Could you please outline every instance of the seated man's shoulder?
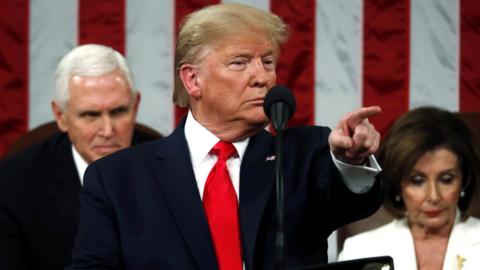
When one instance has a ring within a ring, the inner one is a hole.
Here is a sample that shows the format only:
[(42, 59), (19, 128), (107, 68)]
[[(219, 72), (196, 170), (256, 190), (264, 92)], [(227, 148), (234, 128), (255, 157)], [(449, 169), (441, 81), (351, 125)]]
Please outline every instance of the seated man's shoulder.
[(152, 129), (146, 128), (142, 129), (135, 129), (133, 135), (132, 142), (132, 146), (155, 140), (156, 139), (163, 138), (163, 135), (162, 135), (158, 132)]
[(104, 157), (94, 162), (96, 164), (102, 166), (113, 164), (127, 164), (131, 165), (134, 163), (138, 163), (145, 162), (146, 159), (150, 159), (154, 155), (163, 139), (153, 140), (130, 146), (130, 147), (120, 150), (114, 153)]
[(27, 148), (0, 161), (0, 189), (7, 190), (11, 194), (23, 194), (42, 186), (47, 181), (51, 178), (55, 171), (60, 167), (64, 169), (69, 161), (68, 156), (69, 156), (73, 166), (73, 159), (71, 156), (70, 144), (67, 135), (63, 134), (56, 134), (41, 142)]
[(60, 134), (60, 133), (51, 136), (45, 140), (31, 146), (0, 161), (0, 173), (5, 172), (31, 173), (26, 169), (38, 167), (41, 167), (59, 158), (63, 158), (64, 155), (69, 152), (70, 143), (66, 134)]
[(18, 162), (25, 160), (31, 159), (33, 157), (35, 158), (39, 155), (55, 155), (59, 150), (64, 151), (68, 148), (71, 144), (66, 133), (56, 133), (51, 135), (45, 139), (37, 143), (28, 146), (24, 146), (12, 153), (7, 153), (7, 155), (3, 161), (10, 161), (14, 160)]

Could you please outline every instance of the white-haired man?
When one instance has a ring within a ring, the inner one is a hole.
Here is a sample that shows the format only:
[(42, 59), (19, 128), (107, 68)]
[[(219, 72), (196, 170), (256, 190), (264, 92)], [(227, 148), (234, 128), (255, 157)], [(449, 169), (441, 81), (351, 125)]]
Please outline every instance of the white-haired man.
[(135, 121), (140, 99), (140, 93), (134, 90), (130, 71), (124, 57), (112, 48), (103, 45), (89, 44), (72, 49), (59, 63), (56, 72), (56, 90), (51, 106), (57, 124), (62, 133), (55, 134), (44, 141), (0, 163), (0, 269), (4, 270), (25, 269), (48, 270), (63, 269), (71, 260), (71, 251), (78, 223), (79, 195), (82, 183), (83, 174), (88, 164), (100, 158), (131, 145), (153, 139), (150, 135), (134, 132)]

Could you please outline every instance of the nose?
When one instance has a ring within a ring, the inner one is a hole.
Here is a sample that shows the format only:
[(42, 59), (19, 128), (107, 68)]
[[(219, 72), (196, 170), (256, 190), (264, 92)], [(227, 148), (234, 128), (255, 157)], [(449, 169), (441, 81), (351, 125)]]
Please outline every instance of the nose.
[(111, 118), (108, 116), (103, 116), (101, 119), (99, 135), (108, 138), (112, 136), (113, 136), (114, 132), (113, 122)]
[(252, 87), (256, 87), (261, 88), (266, 86), (268, 81), (267, 71), (266, 71), (262, 61), (261, 59), (255, 59), (255, 61), (253, 61), (253, 67), (251, 70), (251, 78), (250, 82)]
[(431, 202), (437, 202), (440, 198), (438, 189), (436, 185), (434, 184), (430, 184), (428, 188), (428, 200)]

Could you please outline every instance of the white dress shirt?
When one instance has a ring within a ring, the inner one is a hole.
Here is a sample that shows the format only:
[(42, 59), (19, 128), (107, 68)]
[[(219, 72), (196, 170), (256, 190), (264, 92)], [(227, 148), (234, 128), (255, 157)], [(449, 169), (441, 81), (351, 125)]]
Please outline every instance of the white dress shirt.
[(81, 156), (72, 144), (72, 150), (75, 166), (79, 175), (80, 181), (80, 183), (83, 187), (83, 177), (85, 172), (88, 165), (88, 164)]

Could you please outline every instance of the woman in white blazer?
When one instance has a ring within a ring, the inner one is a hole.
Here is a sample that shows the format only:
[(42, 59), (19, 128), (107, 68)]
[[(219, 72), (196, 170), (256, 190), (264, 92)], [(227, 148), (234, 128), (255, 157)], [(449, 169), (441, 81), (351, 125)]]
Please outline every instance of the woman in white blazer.
[(344, 260), (387, 255), (393, 257), (396, 270), (430, 269), (461, 270), (480, 269), (480, 220), (470, 216), (473, 208), (472, 204), (480, 179), (480, 148), (473, 135), (463, 122), (453, 114), (440, 108), (424, 107), (410, 111), (398, 119), (391, 128), (380, 147), (378, 159), (383, 168), (383, 175), (387, 191), (387, 196), (384, 207), (397, 218), (391, 222), (381, 227), (346, 239), (338, 260)]

